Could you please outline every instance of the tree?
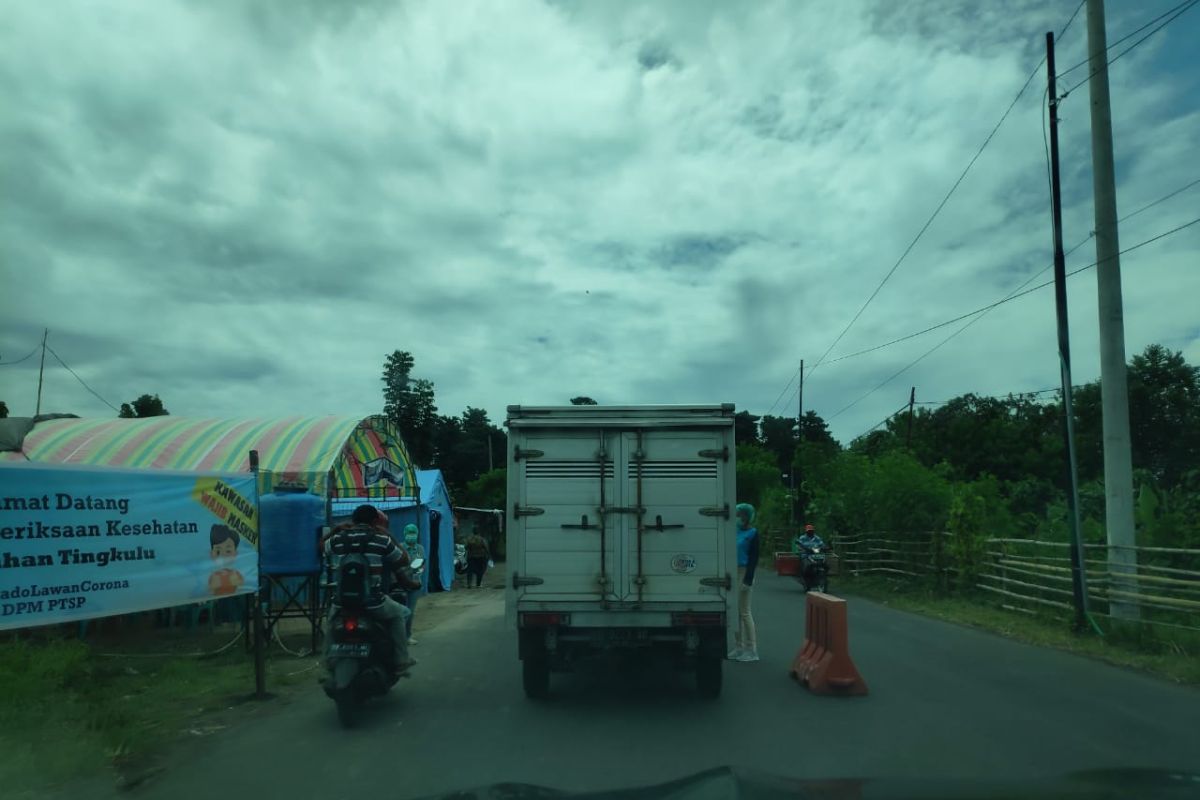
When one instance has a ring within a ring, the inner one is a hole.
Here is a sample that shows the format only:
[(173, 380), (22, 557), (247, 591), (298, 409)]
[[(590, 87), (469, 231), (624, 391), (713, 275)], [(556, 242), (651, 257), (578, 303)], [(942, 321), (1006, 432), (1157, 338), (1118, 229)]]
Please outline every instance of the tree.
[(469, 507), (489, 509), (503, 509), (506, 505), (507, 484), (506, 469), (498, 468), (486, 472), (468, 483), (462, 494), (462, 502)]
[(761, 418), (746, 411), (742, 411), (735, 414), (735, 441), (736, 445), (753, 444), (760, 444), (759, 431), (759, 422)]
[(0, 401), (0, 418), (7, 418), (9, 415), (9, 409), (4, 401)]
[(795, 449), (798, 443), (796, 419), (789, 417), (777, 417), (768, 415), (762, 418), (761, 427), (763, 448), (772, 454), (775, 458), (777, 468), (781, 473), (787, 471), (794, 458)]
[(585, 396), (578, 396), (570, 399), (571, 405), (579, 406), (580, 405), (598, 405), (598, 403), (592, 398)]
[[(506, 437), (503, 431), (491, 423), (485, 409), (469, 407), (460, 417), (439, 416), (436, 421), (434, 434), (435, 454), (433, 465), (442, 470), (444, 478), (451, 491), (460, 493), (466, 490), (470, 483), (489, 470), (490, 466), (503, 466), (506, 462)], [(489, 460), (489, 439), (492, 453)]]
[(1189, 365), (1180, 352), (1172, 352), (1159, 344), (1152, 344), (1141, 354), (1132, 357), (1128, 373), (1131, 427), (1134, 466), (1149, 472), (1161, 485), (1167, 488), (1177, 486), (1186, 472), (1195, 468), (1197, 455), (1200, 451), (1200, 367)]
[(158, 395), (143, 394), (131, 403), (122, 403), (118, 416), (122, 418), (144, 418), (169, 415), (169, 411), (165, 407)]
[(426, 379), (412, 379), (411, 372), (415, 362), (410, 352), (396, 350), (386, 358), (381, 380), (384, 384), (384, 414), (400, 431), (411, 458), (419, 466), (431, 465), (434, 455), (434, 437), (437, 418), (434, 384)]
[(758, 445), (742, 445), (737, 447), (737, 470), (736, 481), (738, 502), (746, 502), (757, 507), (761, 505), (768, 490), (772, 488), (780, 488), (780, 473), (772, 455)]

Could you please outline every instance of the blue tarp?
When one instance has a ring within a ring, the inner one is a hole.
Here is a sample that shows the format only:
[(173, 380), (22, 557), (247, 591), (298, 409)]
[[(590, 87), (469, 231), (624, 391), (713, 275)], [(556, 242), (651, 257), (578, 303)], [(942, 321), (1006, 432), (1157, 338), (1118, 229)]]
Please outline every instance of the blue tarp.
[[(425, 591), (449, 591), (454, 581), (454, 533), (451, 501), (440, 470), (420, 470), (416, 473), (420, 491), (420, 505), (416, 506), (411, 500), (359, 498), (344, 498), (332, 503), (332, 513), (335, 523), (349, 517), (358, 505), (368, 502), (385, 512), (389, 519), (389, 530), (398, 542), (403, 542), (403, 528), (410, 523), (417, 524), (420, 533), (419, 538), (430, 563), (425, 574)], [(437, 548), (432, 547), (431, 536), (435, 514), (438, 521)], [(437, 561), (434, 565), (435, 549)]]

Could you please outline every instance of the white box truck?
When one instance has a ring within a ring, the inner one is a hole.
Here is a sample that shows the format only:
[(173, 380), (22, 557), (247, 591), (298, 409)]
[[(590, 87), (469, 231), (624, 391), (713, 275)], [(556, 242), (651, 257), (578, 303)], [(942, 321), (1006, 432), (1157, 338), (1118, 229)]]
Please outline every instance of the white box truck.
[(572, 661), (610, 649), (666, 650), (695, 672), (699, 691), (710, 698), (720, 694), (722, 664), (729, 645), (729, 627), (736, 622), (736, 548), (733, 521), (736, 476), (733, 404), (701, 406), (623, 406), (509, 407), (507, 470), (507, 618), (517, 630), (525, 693), (532, 698), (547, 695), (551, 672), (570, 668)]

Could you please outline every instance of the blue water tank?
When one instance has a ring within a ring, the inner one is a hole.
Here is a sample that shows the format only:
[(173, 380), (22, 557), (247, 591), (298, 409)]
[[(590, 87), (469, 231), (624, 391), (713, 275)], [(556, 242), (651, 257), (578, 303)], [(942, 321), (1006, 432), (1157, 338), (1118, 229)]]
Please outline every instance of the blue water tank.
[(260, 570), (266, 574), (314, 574), (321, 570), (321, 560), (319, 550), (320, 529), (326, 524), (326, 505), (323, 499), (301, 487), (297, 488), (282, 486), (260, 497)]

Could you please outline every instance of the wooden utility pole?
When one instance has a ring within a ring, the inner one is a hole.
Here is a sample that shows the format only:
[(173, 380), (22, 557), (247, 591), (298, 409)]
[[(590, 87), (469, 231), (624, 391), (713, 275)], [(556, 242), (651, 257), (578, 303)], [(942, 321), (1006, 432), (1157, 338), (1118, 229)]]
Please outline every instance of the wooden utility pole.
[(1073, 424), (1073, 409), (1068, 310), (1066, 288), (1065, 257), (1063, 247), (1058, 139), (1057, 101), (1054, 41), (1053, 31), (1046, 34), (1047, 51), (1049, 135), (1052, 205), (1052, 223), (1054, 254), (1055, 299), (1061, 382), (1063, 395), (1063, 431), (1067, 454), (1068, 486), (1068, 520), (1071, 537), (1070, 547), (1072, 582), (1076, 630), (1085, 630), (1087, 615), (1087, 589), (1084, 574), (1084, 553), (1081, 541), (1078, 505), (1078, 484)]
[(793, 512), (802, 527), (806, 521), (806, 504), (803, 497), (804, 491), (803, 468), (804, 432), (803, 413), (804, 363), (803, 358), (800, 363), (800, 374), (798, 394), (798, 424), (797, 428), (798, 444), (796, 455), (796, 461), (791, 471), (794, 477), (795, 487), (792, 498)]
[(906, 447), (911, 450), (911, 444), (914, 408), (915, 402), (915, 386), (910, 389), (910, 396), (908, 413), (906, 443)]
[(35, 417), (40, 415), (40, 410), (43, 384), (44, 366), (46, 351), (46, 345), (48, 334), (48, 329), (44, 329), (44, 333), (42, 345), (41, 360), (39, 371)]
[[(1094, 202), (1101, 369), (1101, 393), (1107, 542), (1109, 546), (1108, 565), (1115, 589), (1136, 594), (1137, 557), (1134, 518), (1131, 443), (1124, 333), (1111, 111), (1108, 72), (1104, 0), (1087, 0), (1087, 12)], [(1114, 617), (1135, 618), (1139, 617), (1137, 605), (1113, 601), (1109, 611)]]

